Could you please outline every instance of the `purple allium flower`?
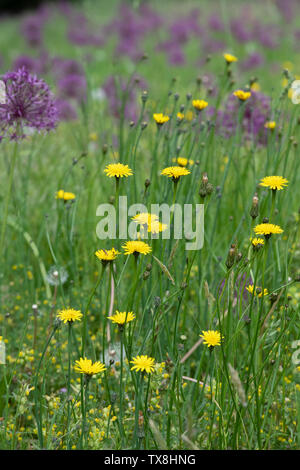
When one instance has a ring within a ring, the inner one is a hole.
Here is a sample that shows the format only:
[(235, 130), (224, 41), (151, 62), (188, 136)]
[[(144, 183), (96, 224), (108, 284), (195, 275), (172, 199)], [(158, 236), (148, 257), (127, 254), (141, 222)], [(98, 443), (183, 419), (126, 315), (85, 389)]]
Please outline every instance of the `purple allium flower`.
[(81, 75), (75, 74), (70, 74), (60, 79), (57, 84), (59, 92), (62, 97), (69, 98), (74, 98), (80, 102), (85, 100), (86, 96), (87, 86), (85, 77)]
[[(254, 139), (257, 143), (265, 145), (266, 143), (266, 130), (264, 127), (265, 122), (269, 119), (270, 111), (270, 98), (262, 93), (251, 90), (251, 96), (245, 104), (242, 126), (243, 134), (245, 139)], [(217, 132), (221, 134), (225, 137), (229, 137), (235, 134), (237, 125), (237, 119), (239, 103), (232, 94), (231, 94), (227, 100), (224, 110), (219, 110), (216, 119), (216, 124)]]
[(248, 70), (257, 67), (261, 66), (264, 62), (264, 59), (262, 55), (258, 52), (254, 52), (248, 56), (246, 60), (241, 63), (241, 68), (244, 70)]
[(163, 25), (164, 21), (162, 17), (150, 7), (150, 3), (149, 5), (145, 3), (141, 3), (140, 7), (139, 8), (139, 12), (144, 31), (148, 33), (157, 29)]
[(41, 47), (43, 40), (43, 29), (46, 22), (49, 16), (50, 11), (47, 5), (43, 6), (34, 14), (27, 15), (23, 20), (20, 27), (23, 35), (29, 46), (34, 47)]
[[(117, 85), (115, 76), (110, 76), (102, 87), (108, 100), (109, 104), (109, 109), (115, 118), (119, 119), (120, 117), (122, 100), (120, 94), (120, 87), (122, 95), (125, 91), (126, 87), (126, 81), (121, 79), (119, 87)], [(135, 121), (137, 117), (136, 95), (135, 86), (137, 86), (141, 89), (146, 89), (146, 85), (145, 81), (136, 76), (134, 76), (131, 81), (127, 90), (127, 95), (124, 110), (124, 115), (126, 119)]]
[(210, 28), (211, 29), (219, 32), (224, 31), (225, 27), (224, 28), (224, 24), (220, 17), (217, 13), (213, 13), (209, 18), (208, 20), (208, 24)]
[(32, 57), (24, 55), (17, 57), (13, 64), (13, 68), (14, 70), (18, 70), (23, 67), (27, 69), (30, 73), (40, 73), (40, 70), (38, 60)]
[(233, 35), (238, 42), (242, 42), (245, 43), (253, 39), (253, 36), (251, 31), (249, 31), (249, 22), (243, 21), (239, 18), (232, 20), (230, 24), (231, 31)]
[(0, 131), (2, 136), (9, 136), (13, 139), (24, 137), (23, 127), (27, 126), (39, 131), (42, 130), (49, 131), (55, 128), (58, 118), (57, 107), (56, 109), (54, 98), (48, 86), (44, 80), (38, 79), (35, 75), (31, 75), (24, 67), (15, 72), (8, 72), (1, 78), (5, 85), (5, 95), (0, 103)]
[(77, 113), (75, 109), (71, 103), (65, 99), (57, 98), (55, 101), (55, 105), (57, 109), (58, 113), (58, 116), (59, 120), (64, 121), (68, 121), (75, 120), (78, 118)]
[(294, 7), (296, 6), (296, 2), (293, 0), (276, 0), (276, 5), (278, 9), (284, 18), (286, 22), (291, 23), (293, 19), (294, 13)]
[(84, 70), (82, 66), (78, 61), (70, 59), (67, 59), (59, 57), (54, 57), (52, 61), (52, 65), (54, 74), (59, 79), (64, 77), (68, 75), (80, 75), (84, 76)]

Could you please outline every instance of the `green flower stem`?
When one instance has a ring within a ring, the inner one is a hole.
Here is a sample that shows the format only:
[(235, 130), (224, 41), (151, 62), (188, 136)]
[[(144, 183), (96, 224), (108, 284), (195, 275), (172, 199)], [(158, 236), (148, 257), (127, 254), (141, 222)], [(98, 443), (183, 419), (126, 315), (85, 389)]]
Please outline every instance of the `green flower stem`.
[(71, 382), (71, 359), (72, 337), (72, 322), (68, 322), (68, 366), (67, 387), (67, 449), (70, 449), (70, 421), (71, 411), (70, 394), (71, 386), (70, 388)]
[(15, 166), (17, 158), (18, 150), (18, 141), (16, 141), (14, 145), (14, 146), (10, 167), (8, 179), (7, 190), (4, 203), (3, 219), (2, 223), (0, 239), (0, 258), (2, 259), (6, 229), (8, 213), (10, 199), (11, 193), (14, 174)]
[(102, 269), (99, 277), (91, 293), (87, 304), (84, 311), (82, 329), (82, 349), (81, 354), (84, 359), (87, 331), (87, 316), (89, 307), (100, 283), (103, 277), (105, 269), (105, 265), (103, 263), (102, 265)]

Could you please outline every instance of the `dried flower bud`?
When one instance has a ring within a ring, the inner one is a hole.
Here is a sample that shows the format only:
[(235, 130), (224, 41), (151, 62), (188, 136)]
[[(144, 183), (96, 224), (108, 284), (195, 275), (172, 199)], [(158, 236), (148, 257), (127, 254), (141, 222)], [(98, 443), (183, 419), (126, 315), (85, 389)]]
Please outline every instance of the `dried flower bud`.
[(257, 217), (258, 217), (259, 213), (259, 208), (258, 204), (259, 200), (257, 196), (257, 194), (256, 192), (252, 200), (252, 206), (250, 212), (250, 216), (251, 216), (253, 220)]
[(213, 186), (212, 184), (208, 182), (208, 177), (206, 172), (202, 174), (202, 179), (199, 192), (200, 197), (203, 199), (207, 196), (212, 194), (213, 190)]
[(236, 257), (236, 249), (237, 249), (235, 244), (232, 244), (227, 256), (226, 263), (225, 263), (228, 270), (234, 265)]
[(141, 98), (142, 102), (145, 103), (146, 103), (146, 102), (148, 99), (148, 91), (144, 90), (142, 93)]

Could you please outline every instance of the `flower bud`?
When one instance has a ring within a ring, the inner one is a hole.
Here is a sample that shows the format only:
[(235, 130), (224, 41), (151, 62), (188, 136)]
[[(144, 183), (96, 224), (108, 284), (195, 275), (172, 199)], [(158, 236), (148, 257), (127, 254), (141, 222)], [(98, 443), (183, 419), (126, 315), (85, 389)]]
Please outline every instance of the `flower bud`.
[(250, 212), (250, 216), (251, 216), (253, 220), (257, 217), (258, 217), (259, 211), (258, 203), (259, 201), (257, 194), (256, 192), (252, 200), (252, 206)]
[(235, 261), (236, 255), (236, 249), (237, 249), (235, 244), (232, 244), (227, 256), (226, 263), (225, 263), (228, 270), (233, 266)]

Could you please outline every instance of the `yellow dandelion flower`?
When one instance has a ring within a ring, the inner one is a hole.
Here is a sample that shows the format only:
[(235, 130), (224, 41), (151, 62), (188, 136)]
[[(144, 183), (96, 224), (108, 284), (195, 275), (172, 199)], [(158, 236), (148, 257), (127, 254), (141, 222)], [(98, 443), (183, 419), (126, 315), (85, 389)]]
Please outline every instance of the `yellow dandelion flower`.
[(133, 174), (131, 169), (128, 166), (121, 163), (112, 163), (114, 164), (109, 164), (104, 170), (107, 176), (119, 178), (131, 176)]
[(149, 232), (154, 233), (158, 233), (163, 231), (166, 230), (167, 226), (166, 224), (161, 224), (163, 223), (159, 222), (158, 217), (156, 214), (145, 213), (141, 213), (131, 218), (135, 221), (135, 222), (139, 224), (144, 226), (147, 230)]
[(250, 89), (254, 91), (260, 91), (261, 89), (260, 85), (258, 84), (260, 83), (255, 82), (250, 85)]
[(153, 234), (157, 234), (166, 230), (168, 226), (167, 225), (167, 224), (162, 223), (159, 221), (155, 221), (151, 223), (147, 226), (148, 233), (149, 232)]
[(157, 124), (158, 125), (160, 126), (169, 121), (169, 116), (165, 115), (162, 113), (155, 113), (154, 112), (153, 117)]
[(265, 242), (263, 238), (259, 238), (255, 237), (256, 238), (251, 238), (250, 240), (252, 245), (254, 249), (258, 249), (262, 247), (263, 246)]
[(142, 372), (151, 373), (155, 370), (154, 365), (155, 359), (147, 356), (148, 355), (140, 355), (142, 356), (137, 356), (131, 361), (130, 362), (135, 365), (130, 369), (133, 370), (140, 371)]
[(74, 200), (76, 198), (75, 194), (70, 192), (65, 192), (64, 190), (60, 190), (56, 192), (56, 199), (61, 199), (65, 201)]
[(81, 312), (72, 308), (67, 308), (69, 309), (64, 309), (58, 312), (57, 317), (58, 318), (65, 323), (69, 322), (80, 321), (82, 317), (83, 316)]
[(133, 312), (120, 312), (117, 310), (115, 314), (106, 318), (110, 319), (113, 323), (115, 323), (119, 325), (124, 325), (124, 324), (134, 320), (135, 318), (135, 314), (134, 316)]
[(192, 121), (194, 117), (193, 111), (191, 110), (190, 110), (186, 112), (185, 119), (188, 121)]
[(147, 224), (151, 224), (153, 222), (158, 221), (158, 217), (156, 214), (146, 213), (140, 213), (136, 215), (131, 219), (138, 223), (143, 225)]
[(262, 289), (260, 287), (256, 287), (255, 292), (254, 290), (254, 286), (253, 284), (249, 284), (246, 288), (247, 291), (251, 294), (255, 296), (258, 295), (259, 298), (263, 297), (261, 296), (264, 295), (264, 296), (268, 295), (268, 290), (266, 289), (264, 289), (264, 293), (263, 295), (262, 293)]
[(91, 360), (86, 358), (79, 358), (81, 359), (75, 361), (75, 363), (74, 370), (77, 372), (82, 373), (86, 375), (91, 377), (91, 376), (102, 372), (106, 370), (106, 369), (105, 365), (100, 362), (96, 362), (93, 364)]
[(101, 249), (96, 251), (95, 254), (97, 258), (101, 261), (105, 263), (114, 261), (120, 253), (120, 252), (113, 248), (109, 250)]
[(197, 100), (192, 100), (192, 104), (195, 109), (200, 112), (208, 106), (208, 102), (204, 101), (206, 100), (195, 99)]
[(283, 232), (283, 228), (282, 230), (281, 227), (277, 225), (268, 223), (261, 223), (263, 224), (258, 224), (258, 225), (254, 227), (254, 232), (255, 230), (256, 235), (263, 235), (267, 238), (268, 238), (273, 234), (279, 234)]
[(228, 64), (233, 63), (231, 62), (236, 62), (238, 61), (237, 57), (236, 57), (233, 55), (229, 53), (224, 53), (223, 56), (225, 60), (227, 63)]
[(284, 189), (285, 188), (283, 187), (288, 185), (288, 180), (285, 178), (281, 176), (268, 176), (261, 179), (260, 187), (261, 186), (267, 187), (273, 190), (280, 190)]
[(125, 251), (124, 255), (128, 255), (132, 254), (137, 255), (142, 254), (146, 255), (150, 253), (152, 249), (148, 244), (142, 241), (138, 240), (130, 240), (132, 241), (127, 241), (122, 247)]
[(242, 90), (237, 90), (233, 92), (233, 95), (237, 97), (240, 101), (245, 101), (251, 97), (251, 92), (246, 92)]
[(173, 178), (173, 180), (177, 180), (182, 176), (190, 174), (190, 171), (183, 167), (177, 166), (172, 166), (166, 168), (161, 171), (161, 175), (167, 176)]
[(173, 158), (172, 160), (175, 164), (176, 162), (178, 166), (185, 167), (188, 165), (192, 166), (194, 164), (194, 160), (185, 158), (183, 157), (179, 157), (177, 158)]
[(274, 130), (276, 126), (276, 122), (274, 121), (267, 121), (264, 125), (265, 128), (272, 130)]
[(210, 348), (214, 348), (215, 346), (219, 346), (221, 343), (221, 339), (222, 339), (221, 335), (219, 331), (212, 330), (208, 330), (206, 331), (202, 331), (202, 335), (198, 335), (202, 338), (203, 338), (203, 343), (209, 347)]
[(180, 122), (181, 121), (184, 119), (184, 114), (180, 112), (178, 112), (177, 114), (177, 118)]

